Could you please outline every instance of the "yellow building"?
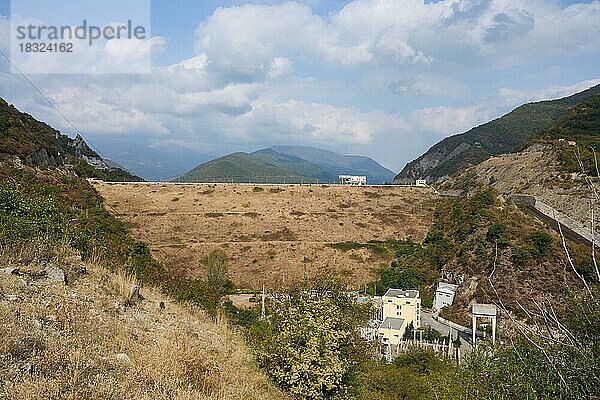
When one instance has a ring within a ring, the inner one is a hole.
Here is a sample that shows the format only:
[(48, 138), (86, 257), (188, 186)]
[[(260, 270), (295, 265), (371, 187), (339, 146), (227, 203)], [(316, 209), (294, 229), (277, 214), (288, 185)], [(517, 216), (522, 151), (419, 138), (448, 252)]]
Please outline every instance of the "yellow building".
[(382, 298), (382, 320), (377, 331), (380, 339), (384, 344), (389, 344), (394, 345), (399, 343), (402, 339), (408, 325), (413, 324), (414, 329), (421, 327), (421, 300), (418, 290), (409, 290), (389, 289)]

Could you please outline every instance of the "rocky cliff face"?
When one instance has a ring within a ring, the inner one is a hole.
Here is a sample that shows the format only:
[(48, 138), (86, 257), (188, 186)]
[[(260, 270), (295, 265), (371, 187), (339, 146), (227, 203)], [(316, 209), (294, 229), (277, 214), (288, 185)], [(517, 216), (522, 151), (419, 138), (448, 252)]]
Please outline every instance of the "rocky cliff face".
[[(486, 159), (488, 156), (474, 145), (462, 141), (457, 144), (446, 145), (445, 143), (441, 143), (433, 147), (426, 153), (407, 165), (399, 175), (395, 178), (394, 183), (401, 184), (414, 184), (417, 179), (425, 179), (429, 183), (434, 183), (444, 179), (458, 171), (464, 165), (460, 164), (453, 168), (450, 164), (459, 157), (466, 159), (472, 158), (475, 161), (480, 162)], [(473, 157), (464, 157), (466, 153), (471, 153)]]
[(64, 164), (64, 158), (59, 155), (57, 156), (49, 155), (47, 150), (42, 148), (32, 155), (28, 156), (23, 160), (26, 164), (34, 166), (50, 165), (51, 166), (59, 166)]
[(0, 98), (0, 159), (13, 161), (34, 167), (48, 166), (55, 167), (68, 166), (79, 176), (96, 178), (114, 181), (140, 181), (141, 178), (134, 176), (115, 163), (105, 159), (91, 148), (79, 134), (73, 139), (63, 134), (28, 114), (23, 113)]

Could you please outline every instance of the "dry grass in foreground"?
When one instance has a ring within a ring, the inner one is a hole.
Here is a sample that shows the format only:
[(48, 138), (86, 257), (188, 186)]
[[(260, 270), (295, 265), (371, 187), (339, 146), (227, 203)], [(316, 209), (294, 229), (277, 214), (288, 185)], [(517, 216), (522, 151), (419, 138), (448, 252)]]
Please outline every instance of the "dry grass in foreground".
[[(77, 256), (70, 255), (57, 265), (65, 272), (69, 285), (53, 280), (43, 272), (49, 264), (32, 262), (25, 264), (2, 263), (0, 273), (0, 399), (276, 399), (284, 397), (256, 367), (243, 341), (230, 331), (225, 324), (212, 322), (200, 310), (172, 303), (153, 290), (141, 289), (144, 299), (131, 303), (128, 298), (131, 279), (93, 265), (83, 265)], [(7, 273), (4, 267), (17, 267), (18, 271)]]

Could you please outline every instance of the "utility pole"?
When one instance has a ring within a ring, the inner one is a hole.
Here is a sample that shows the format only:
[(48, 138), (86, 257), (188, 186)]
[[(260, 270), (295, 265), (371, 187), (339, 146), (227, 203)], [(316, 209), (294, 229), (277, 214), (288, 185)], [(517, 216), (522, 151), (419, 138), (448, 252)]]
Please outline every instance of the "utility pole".
[(262, 303), (261, 310), (261, 319), (263, 319), (263, 321), (266, 317), (265, 300), (265, 288), (263, 284), (262, 294), (262, 298), (261, 303)]

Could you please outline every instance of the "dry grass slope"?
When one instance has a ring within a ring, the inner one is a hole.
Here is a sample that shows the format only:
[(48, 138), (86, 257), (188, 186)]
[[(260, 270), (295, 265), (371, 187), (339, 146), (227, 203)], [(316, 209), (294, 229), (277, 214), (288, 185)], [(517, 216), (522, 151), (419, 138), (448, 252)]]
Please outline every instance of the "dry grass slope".
[(95, 183), (95, 187), (105, 199), (108, 210), (130, 225), (133, 236), (150, 244), (153, 255), (170, 269), (194, 276), (203, 276), (202, 258), (216, 248), (223, 248), (229, 256), (229, 271), (231, 278), (238, 287), (256, 288), (286, 285), (302, 276), (304, 269), (308, 272), (329, 269), (343, 274), (349, 283), (359, 287), (375, 278), (374, 271), (388, 260), (363, 249), (345, 252), (331, 248), (327, 244), (342, 242), (364, 243), (373, 240), (402, 239), (411, 238), (416, 241), (421, 241), (431, 226), (433, 205), (435, 196), (430, 189), (403, 187), (366, 188), (330, 186), (264, 186), (257, 188), (247, 185), (231, 185), (117, 184)]
[(490, 186), (503, 195), (518, 194), (535, 195), (542, 201), (588, 227), (590, 226), (590, 219), (588, 203), (590, 196), (583, 174), (571, 174), (562, 171), (559, 162), (557, 152), (550, 147), (534, 146), (522, 152), (493, 157), (470, 169), (469, 172), (474, 172), (484, 182), (490, 182)]
[(107, 272), (103, 267), (85, 264), (86, 272), (79, 271), (83, 265), (76, 255), (66, 254), (58, 265), (66, 272), (69, 284), (54, 282), (43, 276), (43, 265), (35, 263), (19, 264), (2, 257), (2, 266), (19, 267), (19, 274), (7, 274), (0, 269), (0, 389), (0, 398), (5, 399), (277, 399), (286, 397), (273, 387), (266, 377), (256, 369), (248, 350), (241, 339), (229, 331), (225, 324), (211, 322), (200, 310), (172, 303), (154, 290), (142, 288), (144, 299), (131, 305), (127, 302), (131, 280), (124, 276)]

